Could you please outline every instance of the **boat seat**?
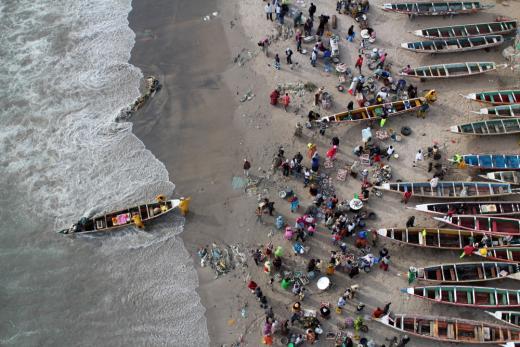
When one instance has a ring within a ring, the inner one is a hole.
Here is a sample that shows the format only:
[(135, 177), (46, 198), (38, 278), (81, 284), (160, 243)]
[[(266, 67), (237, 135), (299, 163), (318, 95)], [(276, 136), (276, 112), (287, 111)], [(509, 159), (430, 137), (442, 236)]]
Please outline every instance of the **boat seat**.
[(153, 207), (149, 207), (148, 211), (149, 209), (149, 217), (153, 217), (154, 216)]
[(479, 277), (481, 279), (485, 278), (484, 277), (482, 270), (482, 268), (481, 267), (477, 267), (478, 278)]
[(450, 269), (450, 275), (452, 280), (455, 281), (456, 281), (457, 277), (456, 276), (455, 269), (451, 268), (453, 269)]
[(497, 227), (497, 223), (496, 220), (493, 220), (492, 223), (492, 231), (498, 231)]
[(99, 219), (96, 222), (96, 229), (101, 229), (105, 227), (103, 220)]
[(441, 271), (440, 269), (437, 269), (435, 274), (436, 276), (436, 280), (440, 281), (442, 280), (442, 276)]
[(468, 304), (472, 304), (473, 302), (472, 292), (468, 291), (466, 292), (467, 298), (467, 302)]
[(455, 332), (454, 325), (453, 323), (449, 323), (447, 327), (447, 337), (450, 339), (454, 340), (455, 338)]
[(448, 291), (448, 298), (449, 302), (454, 302), (454, 298), (453, 293), (452, 291)]
[(497, 275), (495, 267), (492, 267), (491, 270), (491, 274), (494, 279), (495, 277), (496, 279)]
[(490, 305), (495, 305), (495, 294), (493, 293), (489, 293), (489, 301)]

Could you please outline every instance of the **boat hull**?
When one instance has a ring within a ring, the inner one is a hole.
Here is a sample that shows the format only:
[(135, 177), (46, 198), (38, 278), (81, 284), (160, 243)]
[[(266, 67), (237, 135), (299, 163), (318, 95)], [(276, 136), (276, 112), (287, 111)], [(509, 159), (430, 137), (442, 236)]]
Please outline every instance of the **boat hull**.
[(507, 118), (505, 119), (498, 119), (486, 120), (457, 125), (450, 127), (450, 132), (465, 135), (487, 136), (504, 135), (509, 135), (516, 134), (520, 133), (520, 118)]
[(487, 35), (502, 35), (511, 33), (515, 31), (517, 27), (517, 21), (505, 21), (501, 22), (491, 22), (460, 25), (427, 28), (413, 31), (414, 35), (427, 39), (437, 39), (442, 38), (446, 39), (451, 38), (459, 38), (480, 36), (484, 34)]
[(436, 220), (454, 227), (469, 230), (485, 232), (491, 232), (497, 234), (510, 234), (520, 235), (520, 219), (497, 217), (482, 216), (462, 215), (454, 215), (450, 217), (432, 217)]
[(412, 197), (416, 197), (438, 199), (473, 199), (486, 198), (516, 194), (509, 184), (492, 183), (484, 182), (450, 182), (440, 181), (435, 189), (431, 187), (429, 182), (411, 182), (389, 183), (385, 183), (380, 186), (376, 186), (375, 188), (382, 190), (403, 194), (406, 191), (412, 191)]
[(505, 41), (501, 35), (489, 35), (487, 36), (479, 36), (463, 38), (444, 39), (440, 39), (428, 41), (423, 41), (403, 43), (400, 45), (403, 49), (417, 53), (441, 54), (456, 53), (485, 49), (487, 49), (501, 45)]
[(488, 91), (477, 93), (472, 93), (462, 96), (467, 99), (478, 102), (486, 104), (495, 105), (504, 105), (520, 103), (520, 90), (501, 90), (497, 91)]
[(506, 278), (511, 278), (520, 279), (518, 264), (507, 262), (483, 262), (469, 263), (443, 264), (418, 269), (416, 280), (434, 284), (456, 284), (480, 282), (491, 281)]
[(495, 201), (493, 202), (452, 202), (454, 203), (447, 202), (443, 203), (421, 204), (417, 205), (414, 207), (407, 207), (410, 209), (414, 209), (418, 211), (435, 215), (446, 215), (451, 210), (455, 210), (457, 215), (474, 215), (497, 216), (509, 216), (520, 215), (520, 202), (512, 201)]
[(418, 78), (422, 80), (465, 77), (482, 74), (496, 70), (496, 64), (493, 62), (469, 62), (467, 63), (458, 63), (423, 66), (415, 68), (409, 73), (402, 73), (399, 75), (411, 78)]

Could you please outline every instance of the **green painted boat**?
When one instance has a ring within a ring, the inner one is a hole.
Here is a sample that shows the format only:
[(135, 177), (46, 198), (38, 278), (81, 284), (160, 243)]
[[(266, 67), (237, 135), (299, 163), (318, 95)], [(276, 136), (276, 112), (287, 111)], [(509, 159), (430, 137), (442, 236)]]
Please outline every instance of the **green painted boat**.
[(470, 100), (489, 104), (496, 105), (502, 105), (520, 103), (520, 90), (500, 90), (498, 91), (488, 91), (477, 93), (472, 93), (462, 96)]
[(469, 14), (476, 13), (482, 10), (488, 9), (494, 6), (490, 4), (483, 4), (478, 1), (464, 1), (462, 2), (454, 1), (452, 2), (420, 2), (398, 3), (387, 3), (382, 5), (381, 8), (385, 11), (406, 14), (410, 16), (441, 16), (463, 14)]
[(478, 135), (482, 136), (501, 135), (515, 134), (520, 133), (520, 118), (511, 118), (509, 119), (499, 119), (485, 120), (474, 122), (458, 125), (451, 126), (450, 129), (451, 132), (465, 135)]
[(514, 311), (500, 311), (490, 312), (486, 311), (486, 313), (487, 313), (499, 320), (507, 324), (515, 326), (520, 328), (520, 312)]
[(417, 36), (429, 39), (448, 38), (456, 38), (477, 36), (486, 35), (500, 35), (512, 33), (517, 29), (517, 20), (513, 20), (509, 21), (489, 22), (482, 23), (467, 24), (428, 28), (412, 31)]
[(470, 111), (480, 115), (488, 115), (492, 117), (509, 118), (520, 118), (520, 104), (509, 104), (507, 105), (502, 105), (494, 107), (482, 108), (478, 111)]
[(401, 48), (418, 53), (429, 53), (433, 54), (454, 53), (484, 49), (488, 49), (500, 45), (505, 41), (502, 35), (488, 35), (486, 36), (479, 36), (462, 38), (440, 39), (428, 41), (409, 42), (401, 44)]
[(463, 63), (455, 63), (424, 66), (413, 68), (406, 72), (401, 72), (401, 76), (424, 79), (432, 79), (451, 78), (472, 76), (489, 72), (496, 70), (497, 66), (494, 62), (465, 62)]

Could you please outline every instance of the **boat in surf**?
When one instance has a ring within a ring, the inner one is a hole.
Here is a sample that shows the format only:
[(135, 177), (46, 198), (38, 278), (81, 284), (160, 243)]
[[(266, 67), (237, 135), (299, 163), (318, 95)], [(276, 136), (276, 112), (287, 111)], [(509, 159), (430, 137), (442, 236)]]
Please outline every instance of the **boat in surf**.
[[(519, 263), (520, 261), (520, 247), (511, 247), (489, 247), (480, 249), (475, 251), (474, 254), (485, 258), (488, 260)], [(517, 240), (519, 236), (514, 236), (513, 239)], [(501, 237), (496, 235), (493, 237)]]
[(420, 78), (421, 80), (434, 79), (447, 78), (466, 77), (490, 72), (496, 70), (497, 66), (494, 62), (465, 62), (463, 63), (454, 63), (423, 66), (412, 68), (409, 71), (400, 73), (401, 76), (416, 78)]
[(510, 341), (520, 341), (520, 330), (514, 327), (497, 325), (479, 321), (475, 321), (457, 318), (448, 318), (446, 317), (391, 313), (380, 318), (374, 319), (376, 321), (401, 332), (401, 333), (409, 335), (441, 342), (446, 342), (476, 344), (488, 344), (493, 345), (507, 343)]
[(496, 182), (507, 183), (514, 185), (520, 185), (520, 172), (518, 171), (497, 171), (495, 172), (490, 172), (485, 175), (479, 175), (479, 176)]
[(423, 105), (436, 101), (436, 93), (434, 90), (430, 90), (424, 97), (414, 98), (406, 100), (400, 100), (388, 103), (363, 107), (335, 114), (330, 116), (322, 117), (318, 122), (329, 123), (353, 123), (363, 121), (368, 121), (381, 119), (383, 117), (391, 117), (419, 111)]
[(507, 234), (520, 234), (520, 219), (487, 216), (475, 215), (477, 216), (469, 215), (452, 215), (454, 216), (436, 217), (432, 217), (436, 220), (457, 228), (485, 232)]
[(115, 229), (126, 227), (132, 225), (143, 228), (145, 223), (162, 216), (177, 208), (183, 209), (187, 207), (189, 199), (178, 199), (168, 200), (163, 196), (158, 196), (157, 202), (139, 205), (89, 218), (84, 217), (70, 227), (57, 232), (63, 234), (75, 234), (98, 233), (111, 231)]
[(496, 201), (494, 202), (446, 202), (440, 203), (420, 204), (413, 207), (407, 207), (407, 208), (435, 215), (445, 215), (452, 211), (458, 215), (482, 215), (497, 216), (520, 215), (520, 202), (512, 201)]
[(489, 49), (489, 48), (501, 45), (504, 41), (503, 35), (487, 35), (485, 36), (478, 36), (461, 38), (439, 39), (424, 41), (410, 42), (402, 43), (401, 48), (417, 53), (429, 53), (433, 54), (454, 53), (484, 49)]
[(504, 323), (520, 328), (520, 312), (514, 311), (499, 311), (491, 312), (487, 311), (485, 312), (503, 322)]
[(432, 198), (441, 199), (470, 199), (495, 197), (511, 195), (516, 193), (510, 184), (483, 182), (468, 182), (462, 181), (456, 182), (444, 181), (440, 181), (436, 187), (432, 188), (429, 182), (406, 182), (384, 183), (380, 186), (375, 186), (376, 189), (399, 193), (403, 193), (409, 191), (412, 193), (412, 197)]
[(464, 262), (466, 263), (443, 264), (430, 266), (416, 269), (416, 279), (420, 281), (435, 283), (449, 283), (453, 284), (464, 283), (479, 282), (495, 280), (505, 278), (520, 279), (520, 276), (518, 264), (507, 262)]
[(501, 119), (483, 120), (464, 124), (451, 126), (450, 129), (451, 132), (466, 135), (478, 135), (483, 136), (516, 134), (520, 133), (520, 118), (510, 118), (508, 119)]
[(389, 3), (383, 4), (381, 8), (385, 11), (398, 13), (401, 14), (406, 14), (410, 16), (441, 16), (463, 14), (471, 14), (494, 7), (490, 4), (483, 4), (478, 1), (471, 1), (467, 2), (420, 2), (398, 3)]
[(440, 27), (427, 28), (413, 31), (416, 36), (422, 37), (427, 39), (450, 38), (459, 38), (486, 35), (501, 35), (513, 33), (517, 28), (517, 20), (512, 20), (510, 21), (503, 21), (469, 24), (456, 25)]
[(470, 100), (489, 104), (496, 105), (503, 105), (520, 103), (520, 90), (500, 90), (498, 91), (488, 91), (476, 93), (472, 93), (462, 96)]
[[(478, 168), (482, 170), (498, 170), (503, 171), (520, 170), (520, 155), (516, 155), (480, 154), (476, 155), (472, 154), (462, 155), (462, 160), (465, 165), (471, 167)], [(450, 161), (454, 161), (451, 158)]]
[[(430, 228), (382, 228), (377, 230), (378, 236), (406, 245), (436, 249), (447, 250), (461, 250), (467, 245), (473, 244), (477, 242), (488, 244), (497, 249), (502, 249), (502, 247), (520, 246), (520, 235), (508, 235), (484, 233), (479, 231)], [(502, 257), (502, 253), (496, 253)]]
[(428, 300), (437, 303), (452, 305), (456, 306), (471, 307), (489, 309), (514, 308), (520, 308), (520, 290), (485, 287), (437, 285), (435, 286), (426, 286), (412, 287), (401, 289), (401, 291), (415, 297)]
[(478, 111), (470, 111), (480, 115), (488, 115), (493, 117), (508, 118), (520, 118), (520, 104), (509, 104), (507, 105), (503, 105), (492, 107), (482, 108)]

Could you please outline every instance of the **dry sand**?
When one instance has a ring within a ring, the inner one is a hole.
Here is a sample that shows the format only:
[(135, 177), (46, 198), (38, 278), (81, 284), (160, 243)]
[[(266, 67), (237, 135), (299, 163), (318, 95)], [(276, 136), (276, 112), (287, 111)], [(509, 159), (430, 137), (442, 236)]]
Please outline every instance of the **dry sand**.
[[(324, 155), (333, 135), (341, 139), (338, 163), (354, 160), (351, 149), (360, 143), (362, 125), (329, 128), (324, 138), (306, 129), (302, 139), (293, 139), (293, 127), (312, 107), (312, 93), (293, 97), (293, 105), (288, 113), (269, 105), (269, 93), (278, 83), (309, 81), (322, 85), (334, 95), (334, 107), (321, 115), (343, 110), (352, 97), (336, 91), (337, 76), (324, 72), (321, 61), (316, 69), (310, 66), (309, 56), (297, 54), (293, 38), (277, 40), (270, 48), (271, 56), (266, 58), (255, 43), (276, 31), (275, 24), (266, 21), (263, 10), (264, 2), (253, 0), (219, 2), (159, 1), (152, 5), (136, 0), (130, 19), (137, 36), (136, 45), (132, 53), (132, 62), (142, 69), (145, 75), (155, 74), (165, 86), (144, 110), (134, 116), (135, 132), (166, 166), (177, 186), (177, 194), (193, 197), (192, 209), (182, 236), (198, 270), (200, 283), (199, 292), (206, 314), (212, 346), (229, 345), (243, 336), (245, 346), (260, 346), (262, 312), (244, 284), (249, 275), (264, 288), (277, 317), (285, 319), (290, 316), (288, 309), (295, 297), (276, 286), (273, 292), (266, 285), (268, 278), (250, 261), (249, 268), (235, 271), (215, 280), (210, 268), (200, 268), (196, 251), (198, 247), (212, 243), (227, 244), (241, 243), (246, 249), (266, 242), (270, 231), (274, 230), (272, 219), (264, 218), (266, 225), (255, 223), (256, 198), (232, 187), (232, 177), (242, 175), (242, 160), (245, 156), (253, 162), (252, 175), (266, 177), (260, 193), (276, 202), (277, 212), (287, 217), (293, 223), (288, 204), (277, 197), (278, 190), (286, 185), (295, 189), (305, 207), (311, 202), (301, 183), (293, 179), (284, 182), (279, 175), (269, 176), (267, 171), (278, 146), (283, 145), (288, 156), (305, 151), (306, 142), (317, 142), (319, 154)], [(389, 119), (387, 128), (399, 129), (405, 124), (413, 129), (413, 134), (394, 145), (401, 158), (391, 162), (395, 179), (424, 180), (430, 177), (423, 166), (411, 167), (415, 152), (437, 143), (441, 144), (445, 157), (458, 153), (513, 153), (518, 151), (517, 140), (514, 136), (494, 138), (461, 137), (447, 132), (449, 126), (476, 118), (467, 111), (479, 109), (479, 105), (465, 100), (459, 96), (473, 91), (503, 89), (520, 84), (507, 70), (475, 77), (422, 83), (411, 81), (420, 91), (435, 88), (439, 97), (424, 120), (411, 115)], [(482, 311), (437, 305), (404, 296), (398, 289), (408, 286), (404, 275), (408, 267), (457, 261), (458, 253), (422, 250), (379, 242), (389, 248), (393, 260), (388, 273), (376, 269), (370, 274), (362, 274), (353, 281), (341, 274), (333, 275), (335, 289), (319, 295), (314, 282), (310, 286), (303, 306), (316, 309), (323, 300), (334, 303), (345, 288), (356, 282), (362, 290), (356, 300), (348, 304), (342, 316), (354, 316), (355, 307), (360, 300), (367, 305), (364, 313), (369, 314), (375, 306), (391, 301), (394, 311), (490, 320)], [(369, 22), (377, 33), (376, 46), (388, 52), (395, 72), (407, 64), (414, 66), (446, 62), (483, 61), (504, 62), (499, 50), (483, 51), (446, 55), (417, 55), (397, 48), (401, 42), (419, 40), (408, 32), (422, 27), (491, 21), (498, 15), (519, 16), (519, 2), (511, 2), (507, 7), (499, 4), (492, 10), (475, 15), (446, 18), (420, 18), (410, 21), (406, 16), (386, 13), (377, 8), (379, 1), (370, 5)], [(372, 197), (367, 207), (379, 216), (369, 227), (403, 226), (410, 213), (391, 193), (380, 199)], [(359, 44), (359, 37), (351, 44), (345, 40), (346, 30), (355, 21), (346, 15), (339, 15), (336, 33), (340, 34), (341, 61), (353, 66)], [(319, 234), (309, 242), (311, 256), (325, 259), (332, 248), (328, 232), (321, 226)], [(350, 178), (345, 182), (334, 181), (339, 198), (350, 199), (360, 186), (360, 181)], [(370, 321), (368, 335), (380, 344), (395, 332)], [(309, 255), (303, 258), (284, 257), (285, 265), (302, 271)], [(315, 0), (319, 14), (334, 14), (335, 2)], [(292, 71), (285, 63), (285, 47), (291, 47), (295, 53), (292, 60), (299, 64)], [(282, 244), (288, 253), (289, 243), (283, 240), (278, 231), (271, 238), (275, 245)], [(417, 215), (416, 225), (433, 226), (437, 224), (422, 215)], [(281, 72), (272, 68), (274, 52), (279, 53), (282, 60)], [(414, 338), (409, 346), (432, 346), (428, 340)], [(466, 180), (468, 173), (452, 170), (449, 176)], [(242, 104), (238, 101), (250, 89), (255, 98)], [(325, 331), (334, 330), (338, 316), (325, 323)], [(501, 287), (515, 287), (514, 281), (504, 280), (495, 285)], [(240, 65), (232, 60), (238, 56), (247, 58), (250, 51), (252, 57)], [(240, 311), (248, 303), (248, 318), (241, 318)], [(203, 17), (216, 11), (217, 15), (204, 22)], [(289, 17), (285, 24), (290, 28), (293, 22)], [(326, 171), (334, 178), (336, 169)], [(310, 1), (305, 1), (305, 14)], [(371, 72), (364, 67), (365, 76)]]

